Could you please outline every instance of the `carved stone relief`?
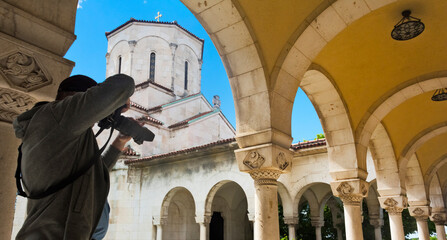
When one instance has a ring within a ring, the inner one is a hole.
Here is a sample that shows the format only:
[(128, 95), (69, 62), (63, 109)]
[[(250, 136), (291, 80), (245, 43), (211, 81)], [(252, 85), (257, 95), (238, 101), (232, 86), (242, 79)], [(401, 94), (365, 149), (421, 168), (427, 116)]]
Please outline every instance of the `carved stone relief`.
[(250, 172), (250, 176), (254, 179), (256, 184), (261, 185), (276, 185), (277, 183), (276, 179), (277, 180), (280, 177), (281, 173), (279, 170), (255, 170)]
[(441, 225), (445, 221), (443, 216), (440, 214), (434, 214), (432, 217), (432, 221), (439, 225)]
[(357, 193), (356, 195), (354, 192), (355, 189), (347, 182), (342, 182), (336, 189), (339, 194), (340, 199), (342, 200), (344, 204), (349, 205), (359, 205), (362, 200), (363, 197), (364, 196)]
[(7, 82), (14, 88), (24, 91), (29, 92), (47, 85), (51, 83), (52, 81), (49, 75), (44, 70), (38, 60), (31, 55), (20, 51), (14, 51), (16, 52), (9, 53), (0, 57), (0, 73)]
[(390, 214), (395, 215), (401, 214), (404, 208), (398, 206), (399, 202), (392, 198), (388, 198), (384, 201), (384, 205), (386, 206), (385, 210)]
[(15, 117), (24, 112), (32, 108), (37, 101), (37, 100), (27, 95), (20, 92), (9, 89), (4, 88), (0, 88), (0, 121), (12, 122)]
[(420, 208), (415, 208), (412, 212), (417, 216), (422, 216), (424, 214), (424, 210), (423, 210)]
[(285, 170), (289, 165), (289, 162), (288, 162), (286, 157), (284, 153), (282, 152), (280, 152), (277, 157), (276, 159), (278, 166), (281, 170)]
[(251, 151), (253, 152), (248, 153), (244, 160), (243, 159), (243, 164), (247, 166), (248, 168), (253, 169), (258, 169), (262, 166), (265, 161), (264, 157), (257, 152), (255, 151)]

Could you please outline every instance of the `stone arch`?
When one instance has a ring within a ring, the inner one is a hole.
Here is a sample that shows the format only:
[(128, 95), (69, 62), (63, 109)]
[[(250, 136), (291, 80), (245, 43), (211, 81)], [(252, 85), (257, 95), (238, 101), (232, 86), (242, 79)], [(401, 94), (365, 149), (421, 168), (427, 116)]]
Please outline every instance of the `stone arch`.
[(406, 177), (403, 179), (406, 189), (406, 191), (409, 204), (412, 205), (412, 203), (417, 203), (417, 205), (423, 205), (429, 202), (428, 196), (425, 190), (425, 186), (423, 180), (422, 172), (416, 154), (413, 154), (410, 158), (405, 170), (410, 174), (403, 175)]
[(376, 175), (377, 190), (381, 196), (400, 195), (402, 191), (399, 176), (399, 172), (397, 162), (392, 144), (389, 136), (384, 126), (380, 123), (379, 123), (373, 133), (370, 140), (369, 144), (369, 148), (371, 152), (374, 164)]
[[(230, 85), (232, 89), (235, 105), (236, 125), (239, 147), (244, 147), (273, 141), (265, 134), (260, 142), (244, 141), (248, 138), (262, 130), (267, 131), (271, 131), (272, 127), (271, 111), (276, 108), (270, 104), (270, 94), (268, 90), (267, 73), (265, 73), (263, 60), (257, 44), (254, 40), (254, 34), (250, 31), (251, 27), (241, 7), (236, 5), (230, 0), (201, 2), (197, 0), (181, 0), (184, 5), (192, 12), (210, 36), (221, 58), (230, 79)], [(291, 142), (291, 138), (286, 136), (287, 142), (284, 147), (288, 148)], [(258, 108), (251, 107), (255, 102)], [(237, 36), (238, 41), (234, 41), (234, 36)], [(258, 109), (264, 109), (260, 112)]]
[(314, 59), (330, 40), (354, 22), (372, 11), (392, 3), (397, 0), (379, 0), (375, 1), (367, 0), (353, 0), (337, 1), (331, 0), (322, 2), (295, 31), (291, 36), (280, 53), (272, 73), (272, 83), (274, 91), (293, 102), (302, 77), (305, 73)]
[(380, 98), (369, 108), (367, 112), (362, 118), (356, 131), (356, 141), (362, 146), (367, 146), (376, 127), (385, 116), (402, 103), (411, 98), (424, 93), (438, 89), (447, 87), (447, 72), (443, 71), (433, 73), (410, 80), (385, 94)]
[[(402, 151), (401, 155), (398, 160), (399, 173), (401, 181), (405, 180), (406, 175), (407, 165), (410, 159), (421, 146), (432, 138), (441, 134), (447, 132), (447, 122), (444, 122), (433, 126), (422, 131), (418, 134), (406, 145)], [(401, 187), (405, 185), (401, 183)]]
[(428, 193), (430, 201), (430, 207), (432, 208), (432, 212), (444, 212), (445, 210), (444, 199), (439, 179), (437, 175), (435, 174), (432, 178), (430, 182), (430, 185)]
[[(336, 180), (340, 178), (336, 172), (343, 172), (346, 176), (346, 171), (353, 170), (356, 175), (359, 168), (363, 170), (362, 174), (366, 179), (366, 159), (362, 162), (358, 162), (356, 155), (356, 151), (353, 132), (351, 123), (346, 106), (334, 83), (330, 79), (327, 75), (318, 70), (308, 70), (304, 75), (300, 86), (312, 103), (319, 117), (325, 134), (328, 147), (328, 152), (331, 174)], [(357, 176), (349, 176), (354, 179)], [(315, 68), (322, 68), (315, 65)]]
[(436, 175), (438, 171), (443, 165), (447, 163), (447, 154), (444, 154), (444, 155), (438, 158), (428, 169), (424, 176), (424, 181), (426, 190), (429, 194), (430, 196), (430, 186), (432, 182), (433, 178), (437, 177)]
[(320, 212), (320, 205), (317, 197), (314, 192), (310, 190), (310, 187), (308, 190), (304, 192), (302, 196), (306, 199), (310, 207), (310, 217), (322, 217), (321, 213)]
[(174, 196), (181, 191), (185, 191), (190, 194), (194, 202), (195, 202), (193, 196), (190, 191), (186, 188), (182, 187), (176, 187), (172, 189), (165, 195), (165, 196), (162, 202), (160, 213), (160, 218), (165, 218), (165, 220), (168, 216), (168, 209)]
[[(320, 214), (320, 206), (322, 202), (326, 200), (328, 194), (332, 194), (329, 184), (324, 182), (313, 182), (301, 188), (300, 190), (295, 196), (293, 200), (293, 210), (294, 216), (298, 216), (299, 212), (299, 205), (301, 202), (303, 196), (309, 203), (309, 204), (311, 211), (312, 216), (316, 217), (321, 215)], [(318, 199), (317, 195), (310, 189), (318, 185), (323, 185), (328, 187), (328, 193), (323, 196), (321, 196), (321, 199)]]
[(378, 192), (377, 191), (377, 186), (378, 180), (374, 180), (370, 182), (370, 185), (367, 197), (364, 199), (366, 202), (368, 209), (369, 214), (371, 218), (382, 218), (383, 214), (381, 208), (378, 198), (380, 196)]
[(279, 195), (280, 196), (283, 208), (284, 217), (290, 217), (297, 216), (297, 211), (294, 211), (294, 207), (292, 199), (288, 190), (283, 183), (282, 183), (278, 181), (277, 187), (278, 186), (277, 190)]
[(205, 181), (202, 186), (196, 202), (196, 216), (202, 216), (211, 213), (211, 209), (214, 196), (221, 187), (227, 183), (233, 182), (237, 184), (243, 191), (247, 200), (248, 207), (248, 211), (249, 215), (253, 215), (254, 220), (254, 192), (253, 183), (251, 177), (247, 174), (239, 172), (227, 172), (225, 173), (220, 173), (213, 176), (212, 178)]

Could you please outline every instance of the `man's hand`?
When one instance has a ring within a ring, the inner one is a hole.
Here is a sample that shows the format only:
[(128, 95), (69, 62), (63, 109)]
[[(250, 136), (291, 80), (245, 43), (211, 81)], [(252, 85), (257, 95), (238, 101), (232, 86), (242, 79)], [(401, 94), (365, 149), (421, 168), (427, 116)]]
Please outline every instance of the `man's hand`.
[[(133, 138), (130, 136), (124, 135), (120, 133), (119, 134), (115, 139), (111, 145), (121, 151), (125, 150), (124, 149), (125, 144)], [(143, 127), (144, 123), (136, 121), (135, 119), (131, 118), (130, 119), (137, 122), (139, 123), (141, 127), (142, 125)], [(127, 101), (130, 103), (130, 100)]]

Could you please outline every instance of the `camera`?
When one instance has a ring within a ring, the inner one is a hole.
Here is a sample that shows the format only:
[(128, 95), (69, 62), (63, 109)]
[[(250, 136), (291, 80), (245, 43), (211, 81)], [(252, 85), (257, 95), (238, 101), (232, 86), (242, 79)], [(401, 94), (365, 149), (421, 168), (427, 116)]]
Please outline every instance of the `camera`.
[(125, 104), (113, 112), (112, 114), (98, 122), (98, 126), (102, 129), (108, 129), (111, 127), (117, 130), (122, 134), (132, 137), (135, 142), (140, 145), (145, 141), (153, 141), (155, 134), (151, 131), (145, 127), (141, 126), (138, 122), (130, 118), (125, 117), (121, 115), (121, 110), (127, 106)]

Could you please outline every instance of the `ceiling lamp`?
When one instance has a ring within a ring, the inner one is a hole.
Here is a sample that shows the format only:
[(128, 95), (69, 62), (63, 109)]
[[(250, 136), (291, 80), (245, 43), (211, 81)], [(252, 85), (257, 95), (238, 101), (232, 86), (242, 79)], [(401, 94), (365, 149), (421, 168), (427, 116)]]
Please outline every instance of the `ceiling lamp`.
[(447, 88), (440, 88), (442, 89), (437, 89), (434, 93), (431, 99), (434, 101), (443, 101), (447, 100)]
[(421, 21), (421, 19), (415, 18), (410, 16), (411, 12), (410, 10), (406, 10), (402, 12), (402, 14), (403, 18), (394, 26), (394, 28), (391, 33), (392, 38), (396, 40), (402, 41), (411, 39), (417, 36), (423, 32), (425, 28), (425, 26)]

